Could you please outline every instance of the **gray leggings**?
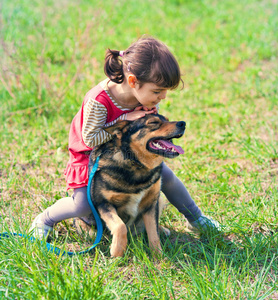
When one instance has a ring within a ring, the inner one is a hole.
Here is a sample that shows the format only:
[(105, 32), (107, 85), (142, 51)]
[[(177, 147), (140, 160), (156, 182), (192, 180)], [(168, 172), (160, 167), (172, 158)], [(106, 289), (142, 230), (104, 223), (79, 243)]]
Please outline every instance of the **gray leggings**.
[[(89, 215), (91, 211), (87, 198), (87, 187), (81, 187), (74, 190), (72, 197), (66, 197), (59, 200), (51, 206), (44, 211), (42, 215), (42, 222), (47, 225), (52, 227), (55, 224), (63, 220), (76, 217), (84, 217)], [(201, 211), (191, 197), (183, 184), (176, 176), (170, 168), (163, 162), (162, 175), (162, 191), (171, 204), (173, 204), (190, 222), (197, 219), (202, 215)]]

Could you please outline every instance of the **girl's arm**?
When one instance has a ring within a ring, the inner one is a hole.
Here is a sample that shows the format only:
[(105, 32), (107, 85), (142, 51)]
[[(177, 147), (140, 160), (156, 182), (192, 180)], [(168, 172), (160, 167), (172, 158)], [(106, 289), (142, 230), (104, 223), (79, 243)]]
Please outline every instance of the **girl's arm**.
[(109, 123), (106, 123), (107, 115), (107, 110), (105, 106), (97, 101), (92, 99), (90, 99), (86, 104), (84, 108), (84, 118), (82, 132), (82, 137), (84, 142), (88, 147), (93, 148), (93, 147), (104, 143), (110, 140), (112, 136), (101, 128), (110, 126), (120, 120), (135, 120), (144, 116), (151, 113), (157, 113), (157, 107), (155, 107), (150, 110), (141, 106), (137, 107), (134, 111), (126, 114), (121, 115), (120, 117)]
[(127, 114), (124, 114), (112, 122), (106, 125), (107, 114), (107, 110), (105, 106), (97, 101), (92, 99), (89, 99), (84, 108), (84, 117), (82, 131), (82, 137), (84, 142), (88, 147), (93, 148), (93, 147), (104, 143), (110, 140), (112, 136), (104, 130), (102, 128), (106, 126), (111, 125), (115, 123), (119, 120), (125, 120)]

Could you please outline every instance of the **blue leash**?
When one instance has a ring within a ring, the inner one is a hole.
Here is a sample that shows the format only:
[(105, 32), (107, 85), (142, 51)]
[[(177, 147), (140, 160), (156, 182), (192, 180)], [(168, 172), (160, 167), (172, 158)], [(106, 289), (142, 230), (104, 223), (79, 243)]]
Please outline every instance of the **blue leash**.
[[(41, 243), (42, 245), (46, 245), (47, 250), (58, 255), (64, 256), (65, 255), (72, 256), (78, 254), (84, 254), (89, 252), (98, 245), (101, 239), (103, 232), (103, 227), (102, 222), (92, 202), (90, 192), (92, 181), (93, 178), (97, 170), (99, 161), (99, 157), (97, 157), (97, 158), (91, 172), (89, 176), (87, 191), (87, 195), (88, 201), (96, 222), (97, 231), (97, 235), (94, 244), (90, 247), (89, 248), (79, 252), (72, 252), (62, 251), (57, 247), (54, 246), (49, 243), (42, 241)], [(1, 238), (2, 237), (7, 238), (11, 235), (16, 236), (27, 238), (32, 241), (33, 241), (37, 240), (33, 237), (28, 236), (24, 234), (18, 233), (9, 233), (5, 232), (0, 234), (0, 240)]]

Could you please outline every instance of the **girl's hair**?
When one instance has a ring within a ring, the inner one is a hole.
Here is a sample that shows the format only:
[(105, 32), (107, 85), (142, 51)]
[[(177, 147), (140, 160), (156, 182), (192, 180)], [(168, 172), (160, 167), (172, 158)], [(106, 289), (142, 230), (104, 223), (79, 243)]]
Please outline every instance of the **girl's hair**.
[(169, 89), (176, 89), (181, 81), (182, 82), (179, 65), (174, 57), (165, 44), (151, 37), (143, 37), (131, 45), (128, 49), (123, 52), (121, 51), (108, 49), (105, 57), (104, 72), (110, 80), (116, 83), (122, 83), (124, 80), (124, 75), (126, 72), (130, 72), (135, 75), (139, 82), (140, 87), (145, 83), (153, 83), (161, 87)]

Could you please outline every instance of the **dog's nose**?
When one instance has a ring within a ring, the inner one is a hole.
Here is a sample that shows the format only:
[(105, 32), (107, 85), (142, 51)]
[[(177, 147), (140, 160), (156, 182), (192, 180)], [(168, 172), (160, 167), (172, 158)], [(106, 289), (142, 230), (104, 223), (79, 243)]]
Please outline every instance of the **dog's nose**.
[(178, 121), (180, 122), (177, 122), (176, 126), (179, 128), (184, 129), (186, 125), (187, 124), (183, 121)]

